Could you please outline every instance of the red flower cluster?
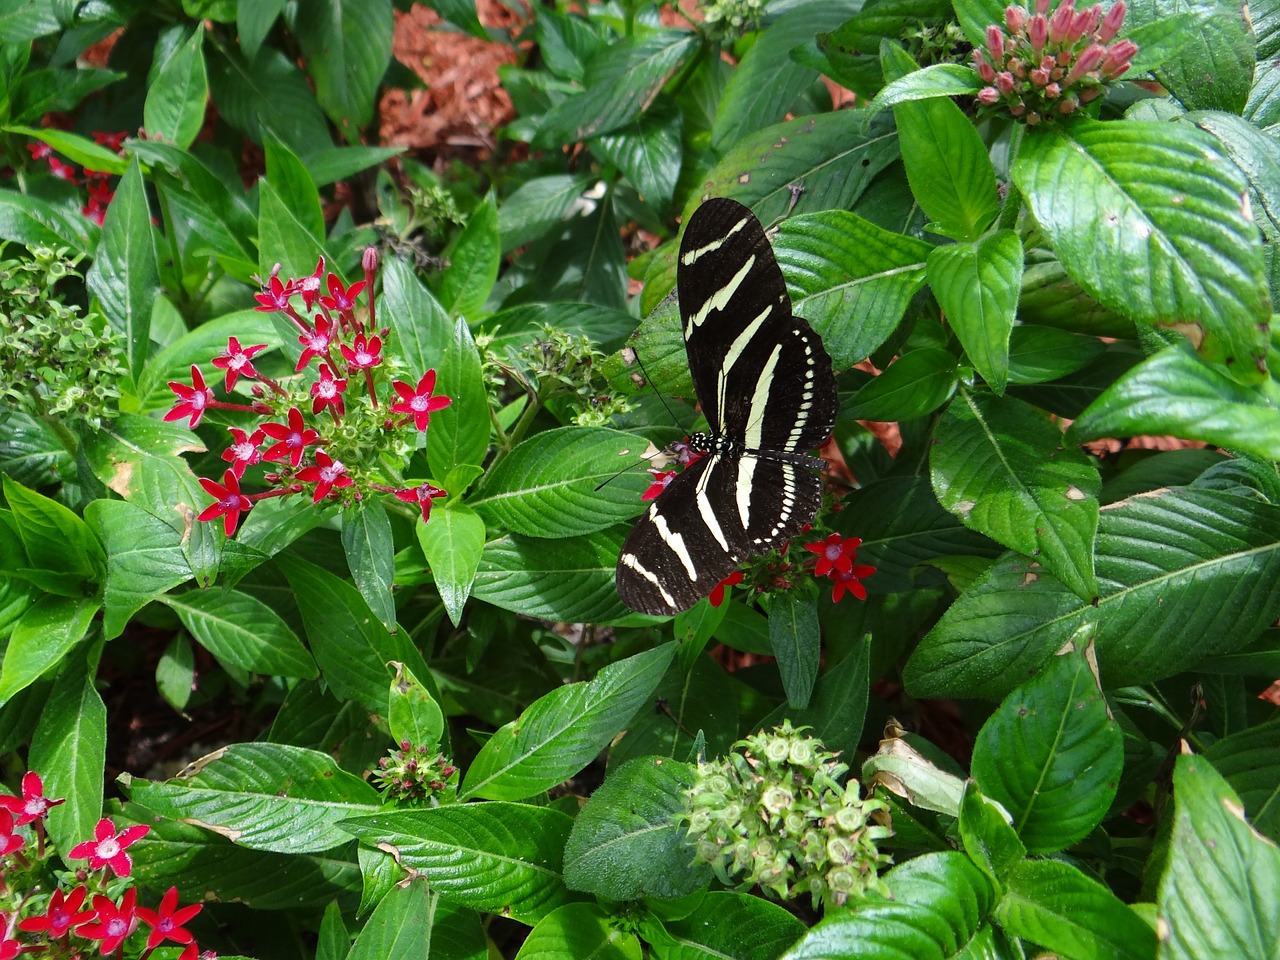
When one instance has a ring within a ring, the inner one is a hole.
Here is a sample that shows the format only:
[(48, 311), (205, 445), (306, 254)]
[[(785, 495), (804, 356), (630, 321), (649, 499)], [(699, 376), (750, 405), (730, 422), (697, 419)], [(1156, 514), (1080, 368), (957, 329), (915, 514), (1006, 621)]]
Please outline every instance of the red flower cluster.
[(837, 533), (833, 533), (824, 540), (805, 544), (803, 548), (819, 556), (813, 563), (813, 574), (819, 577), (825, 576), (833, 580), (832, 601), (838, 603), (846, 591), (859, 599), (866, 599), (866, 590), (860, 581), (875, 573), (876, 568), (868, 565), (855, 565), (856, 551), (862, 542), (860, 538), (843, 538)]
[[(201, 477), (199, 483), (215, 501), (198, 515), (201, 521), (223, 520), (226, 535), (233, 535), (241, 515), (260, 499), (309, 492), (314, 503), (345, 498), (359, 500), (365, 488), (393, 494), (400, 500), (418, 505), (425, 522), (433, 499), (447, 494), (433, 485), (380, 485), (370, 473), (353, 474), (343, 457), (361, 465), (379, 460), (368, 440), (411, 425), (418, 433), (427, 431), (432, 413), (450, 406), (452, 398), (435, 395), (436, 370), (427, 370), (415, 384), (394, 379), (382, 393), (394, 417), (380, 411), (379, 387), (385, 385), (383, 345), (390, 331), (375, 329), (374, 281), (378, 264), (377, 252), (370, 248), (363, 259), (364, 279), (348, 286), (334, 273), (326, 274), (322, 257), (311, 276), (286, 281), (273, 274), (255, 297), (258, 311), (282, 313), (296, 329), (301, 352), (293, 372), (300, 373), (315, 364), (316, 376), (307, 386), (273, 380), (258, 371), (254, 359), (268, 344), (242, 345), (236, 336), (210, 362), (224, 373), (223, 387), (229, 396), (241, 381), (251, 382), (252, 404), (216, 400), (197, 365), (191, 367), (191, 383), (169, 382), (177, 400), (165, 420), (185, 419), (194, 430), (210, 409), (248, 412), (265, 417), (251, 428), (228, 427), (233, 442), (220, 455), (230, 464), (220, 481)], [(277, 466), (265, 475), (269, 490), (247, 494), (240, 489), (246, 468), (266, 462)], [(357, 311), (358, 298), (368, 292), (367, 316)], [(301, 298), (302, 312), (294, 307), (294, 298)], [(362, 437), (360, 445), (341, 438)]]
[[(58, 159), (50, 146), (42, 141), (36, 141), (26, 145), (34, 160), (44, 160), (53, 176), (75, 184), (83, 182), (88, 197), (82, 208), (82, 214), (100, 226), (104, 223), (106, 210), (115, 195), (109, 183), (110, 173), (86, 168), (81, 171), (82, 180), (77, 175), (75, 167)], [(126, 136), (126, 132), (113, 133), (94, 131), (92, 137), (96, 143), (119, 154), (123, 153), (123, 142)]]
[(1129, 39), (1112, 42), (1123, 22), (1126, 11), (1125, 0), (1118, 0), (1104, 15), (1100, 4), (1077, 12), (1073, 0), (1062, 0), (1050, 16), (1050, 0), (1036, 0), (1034, 15), (1021, 6), (1008, 6), (1005, 11), (1005, 33), (998, 24), (987, 26), (984, 49), (973, 50), (974, 65), (986, 86), (978, 92), (978, 101), (987, 107), (1002, 103), (1012, 115), (1034, 125), (1053, 116), (1066, 116), (1100, 95), (1108, 82), (1114, 81), (1126, 72), (1139, 47)]
[(136, 888), (129, 887), (117, 901), (96, 893), (92, 898), (92, 909), (81, 909), (89, 892), (85, 886), (78, 886), (65, 898), (62, 889), (54, 890), (44, 914), (23, 919), (17, 925), (24, 932), (43, 934), (47, 942), (61, 940), (71, 935), (88, 940), (100, 941), (99, 952), (104, 956), (114, 953), (137, 928), (140, 922), (150, 928), (145, 948), (148, 952), (166, 941), (184, 945), (179, 960), (194, 960), (199, 954), (199, 946), (185, 925), (203, 909), (201, 903), (178, 908), (178, 889), (172, 886), (164, 895), (158, 910), (137, 906)]

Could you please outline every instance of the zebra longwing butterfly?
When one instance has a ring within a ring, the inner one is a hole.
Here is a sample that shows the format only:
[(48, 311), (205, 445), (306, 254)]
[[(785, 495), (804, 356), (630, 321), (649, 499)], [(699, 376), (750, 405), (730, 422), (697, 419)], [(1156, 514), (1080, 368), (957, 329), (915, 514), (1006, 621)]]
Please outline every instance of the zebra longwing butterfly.
[(831, 359), (807, 321), (793, 315), (784, 279), (760, 223), (748, 208), (728, 198), (705, 201), (689, 218), (679, 252), (677, 286), (684, 338), (695, 391), (710, 430), (690, 436), (690, 446), (706, 455), (675, 476), (636, 524), (620, 553), (616, 569), (619, 597), (634, 610), (657, 615), (675, 615), (706, 595), (748, 556), (774, 548), (811, 522), (821, 503), (822, 479), (813, 471), (825, 462), (802, 453), (825, 442), (834, 427), (838, 401)]

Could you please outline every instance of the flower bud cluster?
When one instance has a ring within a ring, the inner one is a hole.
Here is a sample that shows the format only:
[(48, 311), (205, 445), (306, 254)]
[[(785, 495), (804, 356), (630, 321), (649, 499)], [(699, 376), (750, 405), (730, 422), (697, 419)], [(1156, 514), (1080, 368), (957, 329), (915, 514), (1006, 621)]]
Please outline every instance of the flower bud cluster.
[(759, 28), (761, 18), (765, 10), (766, 0), (713, 0), (702, 4), (704, 28), (714, 37), (737, 37)]
[(61, 303), (56, 285), (65, 278), (79, 278), (65, 248), (33, 247), (28, 252), (31, 259), (0, 260), (0, 404), (15, 407), (33, 416), (77, 417), (96, 422), (116, 416), (119, 380), (125, 375), (123, 343), (98, 312), (80, 316), (78, 307)]
[(818, 741), (786, 722), (771, 732), (761, 732), (735, 744), (736, 751), (725, 758), (699, 764), (697, 778), (689, 796), (687, 836), (700, 859), (711, 864), (721, 881), (729, 885), (758, 886), (780, 900), (790, 900), (808, 892), (814, 905), (838, 906), (871, 892), (888, 895), (877, 869), (889, 863), (891, 858), (877, 849), (877, 842), (891, 835), (887, 806), (882, 800), (861, 797), (859, 783), (853, 778), (840, 782), (849, 769)]
[(1125, 0), (1119, 0), (1104, 14), (1100, 4), (1077, 12), (1073, 0), (1062, 0), (1050, 14), (1050, 0), (1036, 0), (1034, 14), (1019, 5), (1006, 7), (1004, 29), (994, 23), (987, 27), (984, 46), (973, 51), (974, 65), (985, 85), (977, 95), (978, 102), (987, 107), (1002, 105), (1013, 115), (1032, 125), (1071, 114), (1103, 93), (1106, 85), (1124, 75), (1139, 47), (1130, 39), (1115, 40), (1126, 13)]
[(378, 768), (372, 775), (382, 792), (385, 800), (398, 806), (421, 807), (436, 807), (443, 801), (452, 800), (456, 792), (458, 768), (434, 748), (426, 745), (413, 746), (408, 740), (402, 740), (398, 749), (379, 759)]

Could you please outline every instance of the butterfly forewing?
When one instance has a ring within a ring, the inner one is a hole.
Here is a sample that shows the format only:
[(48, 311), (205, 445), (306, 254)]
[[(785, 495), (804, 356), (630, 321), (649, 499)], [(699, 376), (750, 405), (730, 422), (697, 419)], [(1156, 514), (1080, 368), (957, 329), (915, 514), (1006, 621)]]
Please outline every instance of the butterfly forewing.
[(716, 449), (675, 478), (637, 523), (620, 554), (617, 572), (619, 595), (631, 608), (653, 614), (672, 614), (688, 608), (734, 570), (746, 557), (775, 547), (810, 523), (821, 502), (821, 482), (800, 453), (825, 441), (834, 426), (838, 398), (831, 362), (819, 338), (802, 318), (793, 317), (783, 277), (761, 225), (747, 208), (729, 199), (713, 199), (703, 204), (689, 219), (679, 253), (677, 284), (685, 340), (693, 382)]

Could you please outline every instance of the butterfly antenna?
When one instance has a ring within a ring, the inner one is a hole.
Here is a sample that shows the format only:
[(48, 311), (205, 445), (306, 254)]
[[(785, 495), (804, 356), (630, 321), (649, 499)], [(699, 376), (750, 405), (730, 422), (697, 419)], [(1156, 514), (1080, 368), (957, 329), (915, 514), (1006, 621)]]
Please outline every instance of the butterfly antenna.
[[(671, 420), (684, 432), (688, 432), (687, 428), (676, 415), (670, 406), (666, 403), (665, 396), (659, 391), (655, 389), (655, 393), (660, 401)], [(652, 386), (652, 379), (648, 373), (638, 352), (632, 348), (632, 354), (642, 373), (646, 384)]]
[[(638, 466), (652, 462), (662, 451), (655, 451), (655, 453), (641, 458), (638, 463), (633, 463), (607, 478), (595, 487), (593, 492), (597, 492), (614, 480)], [(686, 429), (674, 412), (666, 403), (665, 398), (661, 392), (655, 391), (661, 403), (671, 419), (682, 431)], [(630, 348), (632, 356), (639, 365), (646, 384), (651, 384), (651, 380), (637, 350)]]

